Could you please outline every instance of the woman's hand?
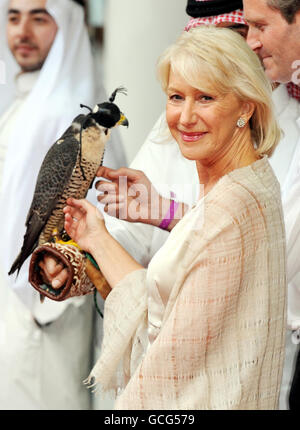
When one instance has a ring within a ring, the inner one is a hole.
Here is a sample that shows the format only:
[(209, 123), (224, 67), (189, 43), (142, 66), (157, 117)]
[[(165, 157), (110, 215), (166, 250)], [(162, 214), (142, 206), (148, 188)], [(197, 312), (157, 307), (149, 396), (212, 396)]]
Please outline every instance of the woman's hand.
[(100, 167), (97, 172), (97, 176), (110, 180), (112, 182), (104, 181), (98, 181), (96, 185), (97, 190), (105, 194), (98, 196), (98, 201), (105, 205), (104, 210), (110, 215), (131, 222), (140, 222), (155, 225), (159, 225), (162, 211), (162, 204), (165, 199), (161, 197), (145, 174), (141, 171), (127, 168), (121, 168), (117, 170), (110, 169), (106, 167)]
[(67, 205), (64, 209), (65, 221), (64, 227), (69, 236), (78, 244), (80, 248), (92, 254), (94, 249), (97, 248), (97, 243), (101, 240), (101, 236), (107, 233), (103, 217), (100, 211), (96, 207), (86, 200), (77, 200), (73, 198), (69, 198), (67, 201)]

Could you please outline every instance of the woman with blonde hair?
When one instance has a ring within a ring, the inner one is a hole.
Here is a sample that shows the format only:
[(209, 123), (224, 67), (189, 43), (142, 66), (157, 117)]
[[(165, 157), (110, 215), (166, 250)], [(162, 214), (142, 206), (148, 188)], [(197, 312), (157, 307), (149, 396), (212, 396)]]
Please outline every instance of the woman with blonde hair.
[[(274, 117), (271, 99), (271, 89), (258, 59), (240, 36), (230, 30), (204, 27), (185, 33), (165, 51), (158, 63), (158, 74), (167, 97), (166, 116), (169, 131), (176, 140), (184, 157), (195, 161), (204, 192), (197, 202), (174, 227), (165, 243), (152, 259), (147, 270), (138, 264), (107, 231), (100, 212), (87, 201), (69, 199), (65, 212), (65, 229), (81, 248), (92, 254), (112, 289), (106, 300), (102, 352), (90, 376), (104, 391), (115, 389), (119, 394), (116, 401), (116, 409), (277, 409), (284, 352), (286, 278), (285, 273), (285, 239), (279, 185), (267, 160), (281, 136)], [(166, 223), (176, 221), (167, 213)], [(143, 175), (141, 182), (149, 184)]]

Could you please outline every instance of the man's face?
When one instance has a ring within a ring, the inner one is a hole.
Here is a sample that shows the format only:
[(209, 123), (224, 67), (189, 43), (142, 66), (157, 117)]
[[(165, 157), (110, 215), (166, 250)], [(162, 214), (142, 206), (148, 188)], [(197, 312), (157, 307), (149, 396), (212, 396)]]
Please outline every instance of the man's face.
[(9, 47), (17, 62), (24, 72), (39, 70), (42, 66), (48, 54), (56, 35), (57, 29), (57, 25), (52, 17), (48, 13), (45, 8), (46, 4), (46, 0), (10, 0), (8, 13), (7, 28), (7, 38)]
[(283, 17), (279, 11), (271, 8), (267, 4), (267, 0), (243, 0), (244, 6), (244, 16), (249, 25), (249, 29), (247, 39), (249, 46), (257, 53), (261, 60), (265, 69), (266, 74), (271, 81), (285, 83), (292, 80), (292, 76), (295, 71), (295, 66), (293, 66), (296, 60), (300, 60), (300, 12), (297, 13), (295, 22), (289, 24)]
[(231, 29), (236, 32), (240, 34), (242, 37), (246, 39), (247, 37), (248, 30), (248, 26), (243, 24), (232, 23), (228, 22), (223, 22), (218, 24), (217, 23), (217, 27), (227, 28)]

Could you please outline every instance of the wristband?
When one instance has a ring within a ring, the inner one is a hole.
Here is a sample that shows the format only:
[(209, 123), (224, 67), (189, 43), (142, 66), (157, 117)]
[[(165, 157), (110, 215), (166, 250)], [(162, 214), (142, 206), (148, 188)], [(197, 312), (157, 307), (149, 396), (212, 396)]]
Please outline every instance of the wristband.
[(179, 203), (172, 199), (173, 198), (175, 198), (175, 194), (171, 191), (171, 201), (170, 206), (164, 218), (161, 223), (160, 222), (159, 228), (166, 230), (168, 230), (167, 229), (171, 222), (174, 218), (174, 216), (178, 207)]

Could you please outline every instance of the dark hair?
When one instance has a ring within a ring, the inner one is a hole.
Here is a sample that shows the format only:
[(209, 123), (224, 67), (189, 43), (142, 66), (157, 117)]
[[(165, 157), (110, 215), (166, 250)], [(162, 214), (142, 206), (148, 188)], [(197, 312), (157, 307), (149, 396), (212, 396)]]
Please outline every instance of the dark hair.
[(85, 0), (73, 0), (73, 1), (82, 6), (85, 7)]
[(242, 0), (205, 0), (201, 1), (193, 0), (187, 0), (186, 13), (190, 16), (194, 18), (198, 18), (202, 17), (220, 15), (218, 14), (228, 13), (238, 9), (243, 9), (243, 4)]
[(289, 24), (293, 23), (296, 14), (300, 9), (300, 0), (268, 0), (268, 5), (272, 8), (279, 10), (284, 18)]

